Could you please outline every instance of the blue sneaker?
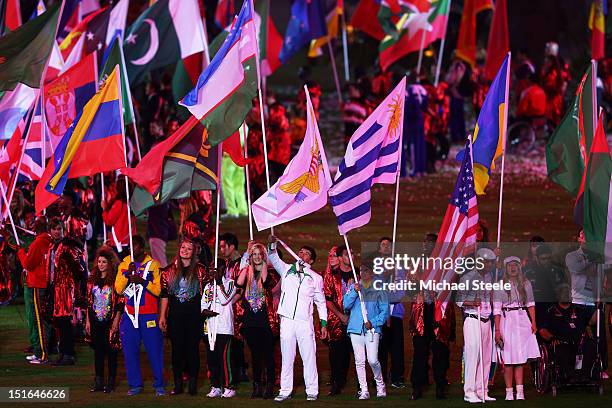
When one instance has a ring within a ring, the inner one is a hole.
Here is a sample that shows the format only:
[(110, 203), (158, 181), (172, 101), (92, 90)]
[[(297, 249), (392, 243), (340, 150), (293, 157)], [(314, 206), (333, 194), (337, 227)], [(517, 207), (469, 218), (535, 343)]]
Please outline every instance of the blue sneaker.
[(161, 387), (155, 389), (155, 395), (158, 396), (166, 396), (167, 394), (165, 388)]
[(129, 389), (127, 393), (128, 396), (134, 396), (139, 394), (142, 393), (143, 389), (143, 387), (135, 387), (130, 389)]

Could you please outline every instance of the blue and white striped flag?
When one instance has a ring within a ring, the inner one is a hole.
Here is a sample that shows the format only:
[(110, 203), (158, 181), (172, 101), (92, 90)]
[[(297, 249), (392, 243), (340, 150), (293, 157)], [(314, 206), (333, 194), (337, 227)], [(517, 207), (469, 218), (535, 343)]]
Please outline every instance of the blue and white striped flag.
[(367, 224), (371, 217), (371, 188), (374, 183), (392, 184), (396, 182), (400, 158), (406, 84), (404, 77), (395, 88), (358, 129), (350, 139), (344, 158), (339, 167), (333, 185), (329, 191), (329, 195), (333, 210), (336, 215), (340, 234), (344, 235), (353, 229)]

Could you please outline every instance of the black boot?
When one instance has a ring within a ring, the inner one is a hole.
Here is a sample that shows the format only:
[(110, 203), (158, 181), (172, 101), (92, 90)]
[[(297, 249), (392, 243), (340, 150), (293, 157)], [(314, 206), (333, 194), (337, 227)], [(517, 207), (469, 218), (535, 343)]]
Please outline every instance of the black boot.
[(90, 392), (99, 392), (104, 390), (103, 381), (103, 377), (97, 376), (96, 375), (94, 383), (90, 390)]
[(270, 399), (274, 397), (274, 382), (272, 382), (266, 384), (265, 390), (263, 394), (263, 398), (266, 399)]
[(197, 394), (198, 390), (197, 381), (197, 377), (190, 377), (188, 381), (188, 393), (193, 396)]
[(114, 392), (115, 386), (115, 381), (116, 381), (114, 376), (109, 376), (107, 384), (105, 388), (104, 389), (104, 393), (110, 393)]
[(253, 385), (253, 390), (251, 395), (251, 399), (261, 398), (263, 397), (263, 393), (261, 385), (257, 382), (254, 382)]
[(182, 374), (180, 375), (175, 375), (174, 378), (174, 388), (172, 392), (171, 391), (171, 395), (178, 395), (183, 393), (183, 379)]

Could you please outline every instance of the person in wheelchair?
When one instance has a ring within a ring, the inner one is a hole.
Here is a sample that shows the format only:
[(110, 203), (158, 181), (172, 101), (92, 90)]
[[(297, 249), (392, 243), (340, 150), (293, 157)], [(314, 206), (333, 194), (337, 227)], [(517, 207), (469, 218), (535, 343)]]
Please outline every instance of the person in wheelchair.
[(596, 314), (575, 306), (571, 301), (569, 285), (563, 284), (558, 287), (558, 302), (549, 308), (539, 329), (539, 335), (546, 345), (557, 367), (556, 372), (561, 383), (576, 382), (598, 378), (598, 374), (592, 370), (597, 360), (597, 346), (591, 332), (590, 325), (595, 324)]
[(530, 74), (525, 80), (525, 84), (526, 86), (519, 96), (518, 106), (516, 113), (516, 119), (530, 120), (539, 118), (543, 118), (546, 114), (546, 101), (547, 101), (545, 92), (535, 81), (535, 74)]

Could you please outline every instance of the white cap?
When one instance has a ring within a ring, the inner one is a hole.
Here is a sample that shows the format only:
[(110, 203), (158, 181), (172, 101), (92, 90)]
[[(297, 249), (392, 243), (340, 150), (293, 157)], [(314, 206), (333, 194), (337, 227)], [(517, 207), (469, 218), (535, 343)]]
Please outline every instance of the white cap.
[(505, 266), (510, 263), (514, 262), (521, 263), (521, 259), (519, 257), (515, 256), (509, 256), (504, 259), (504, 266)]
[(477, 256), (486, 260), (494, 260), (497, 258), (493, 250), (492, 250), (488, 248), (480, 248), (477, 252)]

